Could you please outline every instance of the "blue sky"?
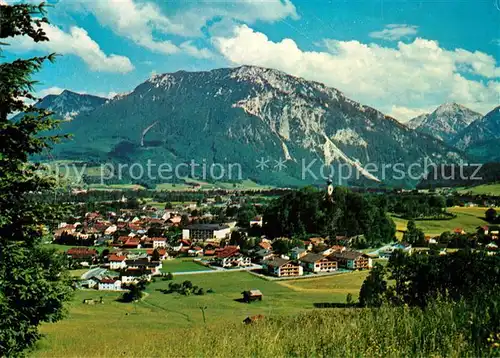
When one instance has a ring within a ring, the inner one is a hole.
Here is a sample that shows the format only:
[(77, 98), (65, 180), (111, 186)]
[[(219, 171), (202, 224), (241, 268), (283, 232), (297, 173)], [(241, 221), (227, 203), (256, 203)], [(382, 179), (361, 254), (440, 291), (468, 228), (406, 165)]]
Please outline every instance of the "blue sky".
[(4, 60), (52, 51), (62, 54), (55, 65), (47, 65), (37, 77), (41, 84), (37, 88), (39, 94), (57, 93), (64, 89), (109, 96), (130, 90), (154, 74), (182, 70), (192, 71), (247, 64), (275, 68), (307, 79), (321, 81), (344, 92), (353, 99), (381, 110), (403, 121), (432, 109), (445, 102), (458, 102), (484, 114), (500, 103), (500, 0), (429, 1), (407, 0), (351, 0), (347, 1), (301, 0), (186, 0), (182, 1), (136, 0), (61, 0), (49, 2), (56, 6), (49, 11), (50, 26), (45, 29), (51, 39), (51, 43), (33, 44), (27, 39), (13, 40)]

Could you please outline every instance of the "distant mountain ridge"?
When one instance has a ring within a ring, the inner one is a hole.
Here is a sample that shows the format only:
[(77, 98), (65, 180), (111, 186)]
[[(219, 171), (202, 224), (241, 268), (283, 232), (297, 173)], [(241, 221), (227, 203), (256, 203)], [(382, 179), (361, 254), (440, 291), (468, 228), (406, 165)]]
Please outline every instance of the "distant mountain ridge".
[(87, 94), (81, 94), (67, 90), (65, 90), (58, 95), (52, 94), (46, 96), (35, 104), (35, 107), (47, 109), (54, 112), (56, 117), (59, 119), (68, 120), (68, 121), (73, 119), (80, 114), (88, 113), (103, 105), (107, 100), (109, 99)]
[[(427, 135), (416, 132), (374, 109), (351, 100), (338, 90), (275, 70), (251, 66), (243, 66), (236, 68), (225, 68), (203, 72), (178, 72), (154, 76), (138, 86), (131, 92), (106, 101), (92, 111), (81, 111), (74, 119), (63, 126), (62, 131), (74, 134), (74, 140), (55, 147), (53, 153), (56, 157), (82, 160), (144, 162), (148, 159), (172, 163), (184, 163), (193, 160), (209, 163), (240, 163), (245, 177), (267, 184), (287, 185), (323, 182), (320, 173), (321, 165), (344, 163), (361, 174), (353, 182), (384, 182), (380, 172), (373, 173), (363, 168), (367, 164), (423, 163), (426, 159), (439, 163), (443, 162), (452, 163), (464, 158), (462, 153)], [(304, 163), (313, 163), (310, 169), (317, 175), (304, 178)], [(256, 162), (262, 159), (269, 160), (267, 170), (256, 168)], [(276, 160), (283, 160), (287, 170), (279, 170), (273, 167)]]
[(414, 130), (421, 126), (427, 118), (428, 118), (429, 114), (423, 114), (411, 119), (405, 123), (405, 125)]
[(500, 161), (500, 154), (498, 150), (500, 135), (500, 106), (498, 106), (478, 121), (474, 122), (456, 136), (456, 144), (458, 148), (465, 150), (475, 158), (479, 159), (485, 162), (492, 161)]
[(457, 146), (464, 149), (472, 145), (489, 140), (500, 138), (500, 106), (498, 106), (482, 118), (479, 120), (473, 123), (460, 133), (457, 137), (458, 141)]
[(471, 110), (466, 107), (456, 103), (447, 103), (440, 106), (433, 112), (429, 114), (424, 114), (412, 119), (408, 123), (409, 127), (423, 133), (431, 135), (451, 145), (455, 145), (455, 139), (457, 135), (474, 122), (482, 118), (484, 115)]

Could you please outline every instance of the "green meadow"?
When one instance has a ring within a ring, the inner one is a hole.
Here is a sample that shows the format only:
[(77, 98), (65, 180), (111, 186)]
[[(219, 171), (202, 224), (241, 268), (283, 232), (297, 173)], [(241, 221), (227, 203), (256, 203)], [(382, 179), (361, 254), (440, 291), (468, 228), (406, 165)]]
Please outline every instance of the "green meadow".
[[(167, 287), (169, 282), (158, 280), (148, 287), (146, 297), (140, 302), (128, 304), (117, 302), (120, 293), (89, 291), (78, 291), (68, 307), (67, 317), (63, 321), (42, 326), (43, 338), (29, 356), (38, 357), (232, 357), (411, 357), (415, 356), (452, 357), (495, 356), (494, 352), (468, 341), (470, 331), (468, 308), (445, 303), (430, 306), (423, 311), (419, 308), (385, 307), (376, 310), (349, 308), (314, 308), (317, 303), (344, 303), (347, 292), (356, 295), (366, 272), (340, 274), (335, 276), (277, 282), (263, 280), (245, 272), (194, 275), (189, 277), (193, 284), (215, 292), (201, 296), (182, 296), (178, 294), (164, 294), (159, 291)], [(264, 295), (263, 301), (249, 304), (238, 302), (242, 290), (259, 289)], [(241, 322), (250, 315), (264, 315), (263, 319), (256, 324), (246, 325)], [(82, 303), (83, 299), (92, 298), (98, 300), (102, 297), (104, 304), (87, 305)], [(173, 280), (179, 283), (188, 278), (184, 276)]]
[(324, 293), (335, 294), (340, 300), (346, 297), (349, 293), (355, 297), (359, 296), (359, 290), (362, 284), (369, 273), (369, 271), (360, 271), (356, 272), (341, 273), (334, 276), (323, 276), (305, 279), (290, 280), (284, 281), (279, 281), (279, 284), (283, 286), (291, 289), (297, 292), (301, 292), (306, 294), (315, 293)]
[(46, 244), (46, 247), (55, 249), (59, 252), (63, 253), (72, 248), (81, 248), (94, 249), (98, 251), (100, 254), (103, 250), (108, 249), (112, 249), (111, 247), (103, 246), (84, 246), (70, 245), (66, 245), (50, 243), (51, 244)]
[(182, 272), (205, 271), (211, 271), (211, 269), (195, 262), (191, 259), (184, 259), (176, 259), (163, 261), (161, 271), (165, 273), (172, 272), (170, 273)]
[(211, 183), (193, 179), (185, 178), (183, 183), (164, 183), (156, 185), (156, 190), (176, 191), (193, 190), (192, 184), (196, 184), (200, 186), (200, 189), (205, 190), (221, 189), (232, 190), (263, 190), (272, 189), (272, 187), (259, 184), (247, 179), (237, 183), (219, 182)]
[[(458, 217), (448, 220), (428, 220), (416, 221), (417, 227), (423, 230), (426, 235), (437, 236), (446, 231), (451, 231), (457, 228), (461, 228), (468, 232), (475, 232), (477, 227), (485, 225), (488, 223), (484, 220), (485, 212), (488, 208), (482, 207), (455, 207), (453, 208), (448, 208), (448, 212), (456, 214)], [(402, 232), (405, 231), (408, 221), (397, 217), (393, 217), (398, 233), (398, 237), (402, 238)]]
[[(36, 357), (115, 356), (165, 356), (167, 351), (162, 351), (167, 339), (177, 336), (179, 330), (204, 329), (211, 327), (243, 327), (242, 322), (247, 316), (261, 314), (268, 318), (274, 318), (294, 316), (302, 312), (314, 310), (315, 303), (344, 303), (347, 293), (358, 294), (364, 273), (349, 273), (320, 278), (322, 290), (315, 289), (316, 283), (310, 289), (304, 280), (291, 281), (286, 284), (264, 280), (246, 272), (230, 272), (176, 276), (173, 281), (164, 281), (158, 279), (147, 287), (147, 296), (140, 302), (133, 304), (117, 302), (122, 293), (88, 290), (76, 292), (73, 300), (69, 303), (67, 317), (60, 322), (43, 325), (42, 330), (44, 337), (32, 355)], [(210, 289), (215, 292), (199, 296), (182, 296), (178, 294), (165, 294), (159, 291), (168, 287), (169, 282), (182, 283), (185, 279), (206, 290)], [(264, 296), (263, 301), (249, 304), (237, 301), (242, 297), (241, 292), (250, 289), (260, 289)], [(83, 299), (99, 299), (103, 297), (104, 304), (87, 305), (82, 303)], [(205, 307), (205, 324), (200, 307)], [(182, 343), (178, 348), (182, 350)]]
[(461, 188), (457, 190), (459, 192), (464, 194), (471, 193), (477, 195), (485, 195), (500, 196), (500, 184), (483, 184), (485, 185), (474, 186), (476, 187)]

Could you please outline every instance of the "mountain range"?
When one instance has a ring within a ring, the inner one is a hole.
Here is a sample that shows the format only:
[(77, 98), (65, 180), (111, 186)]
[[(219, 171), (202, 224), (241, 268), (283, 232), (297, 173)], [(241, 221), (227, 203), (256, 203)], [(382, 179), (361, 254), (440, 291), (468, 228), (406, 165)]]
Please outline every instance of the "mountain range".
[(46, 96), (39, 101), (35, 106), (39, 108), (47, 109), (54, 112), (56, 118), (69, 121), (73, 119), (80, 114), (88, 113), (103, 105), (108, 100), (104, 98), (92, 95), (76, 93), (65, 89), (61, 94), (57, 95), (51, 94)]
[(498, 150), (498, 143), (500, 139), (500, 105), (482, 118), (474, 122), (468, 127), (457, 135), (456, 147), (465, 150), (474, 158), (480, 159), (485, 162), (500, 162), (500, 154)]
[(429, 114), (424, 114), (410, 120), (407, 124), (407, 126), (420, 132), (430, 134), (452, 146), (467, 153), (470, 160), (481, 162), (500, 162), (500, 156), (497, 152), (497, 141), (500, 140), (500, 105), (484, 116), (461, 105), (454, 103), (452, 104), (445, 104), (439, 107), (433, 112)]
[(423, 114), (409, 121), (407, 126), (422, 133), (426, 133), (444, 141), (445, 143), (454, 145), (455, 143), (456, 136), (474, 122), (482, 118), (484, 116), (479, 113), (473, 111), (457, 103), (448, 103), (440, 106), (433, 112), (429, 114)]
[[(169, 163), (173, 165), (194, 161), (209, 166), (214, 163), (228, 164), (239, 163), (243, 177), (267, 184), (282, 185), (299, 185), (322, 182), (329, 176), (343, 184), (370, 185), (381, 183), (404, 185), (415, 185), (415, 179), (394, 179), (382, 166), (398, 164), (406, 165), (428, 161), (436, 163), (453, 163), (466, 159), (464, 152), (442, 141), (458, 133), (469, 123), (475, 123), (481, 115), (459, 105), (445, 105), (423, 118), (416, 131), (372, 108), (353, 101), (336, 89), (275, 70), (251, 66), (235, 67), (202, 72), (188, 72), (182, 71), (154, 76), (138, 86), (131, 92), (107, 99), (64, 91), (61, 95), (44, 97), (39, 104), (54, 111), (59, 118), (72, 119), (62, 123), (61, 132), (73, 134), (74, 140), (56, 145), (51, 154), (53, 158), (116, 163)], [(355, 173), (352, 178), (341, 180), (338, 170), (339, 163)], [(435, 137), (426, 129), (444, 123), (442, 132)], [(333, 165), (335, 171), (325, 170), (324, 165)], [(226, 176), (221, 180), (236, 180)], [(370, 162), (371, 168), (364, 168)]]

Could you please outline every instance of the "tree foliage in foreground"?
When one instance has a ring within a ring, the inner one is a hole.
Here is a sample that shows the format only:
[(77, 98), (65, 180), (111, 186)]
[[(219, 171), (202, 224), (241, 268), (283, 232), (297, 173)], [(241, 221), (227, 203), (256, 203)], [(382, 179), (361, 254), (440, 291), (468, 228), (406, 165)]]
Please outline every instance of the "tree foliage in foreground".
[[(417, 307), (425, 310), (429, 305), (449, 303), (466, 307), (471, 332), (474, 337), (484, 344), (488, 338), (500, 332), (500, 256), (496, 255), (490, 256), (480, 252), (475, 252), (468, 250), (463, 250), (444, 256), (436, 255), (415, 254), (410, 256), (400, 251), (395, 252), (391, 257), (385, 270), (381, 267), (376, 266), (372, 271), (363, 284), (360, 293), (360, 305), (364, 307), (379, 307), (384, 305)], [(389, 286), (387, 280), (391, 280), (393, 284)], [(476, 313), (469, 316), (469, 312)]]
[(385, 280), (385, 270), (383, 266), (377, 263), (370, 272), (370, 273), (363, 283), (361, 289), (360, 288), (359, 302), (362, 307), (379, 307), (383, 304), (387, 290), (387, 283)]
[[(33, 101), (37, 98), (32, 94), (34, 82), (30, 77), (36, 72), (40, 70), (43, 63), (54, 59), (54, 55), (50, 55), (0, 63), (0, 356), (15, 356), (20, 355), (35, 343), (40, 336), (38, 326), (43, 322), (55, 321), (61, 318), (63, 311), (63, 304), (69, 297), (72, 291), (62, 256), (42, 245), (43, 239), (48, 233), (45, 225), (55, 223), (62, 213), (63, 209), (54, 203), (38, 201), (31, 193), (52, 191), (56, 184), (54, 179), (38, 173), (36, 165), (29, 162), (30, 156), (41, 152), (61, 138), (55, 137), (44, 137), (41, 132), (54, 129), (58, 123), (51, 118), (51, 113), (28, 104), (26, 99)], [(42, 25), (48, 21), (44, 16), (44, 5), (39, 6), (27, 5), (0, 5), (0, 40), (24, 35), (35, 42), (48, 41)], [(11, 121), (7, 117), (16, 112), (30, 113), (19, 120)]]
[[(496, 255), (491, 256), (481, 252), (474, 252), (470, 250), (460, 250), (455, 253), (442, 256), (437, 254), (424, 254), (420, 253), (409, 255), (399, 250), (392, 255), (385, 269), (376, 265), (363, 284), (360, 295), (364, 297), (365, 306), (380, 306), (379, 297), (384, 293), (384, 301), (399, 305), (404, 305), (424, 307), (431, 301), (439, 298), (454, 301), (469, 300), (477, 296), (487, 296), (492, 292), (500, 292), (500, 256)], [(393, 283), (390, 287), (387, 280)], [(378, 304), (370, 304), (374, 301)]]

